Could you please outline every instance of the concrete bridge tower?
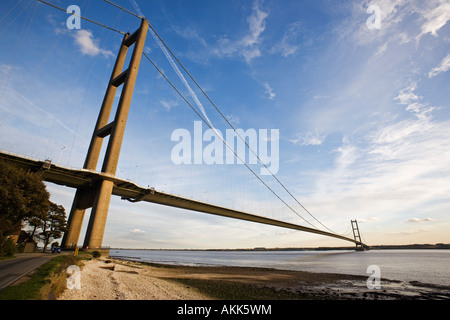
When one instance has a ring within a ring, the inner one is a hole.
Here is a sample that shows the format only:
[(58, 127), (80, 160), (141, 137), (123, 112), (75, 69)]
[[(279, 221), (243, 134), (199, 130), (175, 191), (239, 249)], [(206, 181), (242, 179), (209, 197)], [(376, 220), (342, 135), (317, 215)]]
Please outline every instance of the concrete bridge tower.
[[(142, 19), (140, 28), (133, 35), (128, 34), (124, 36), (96, 124), (83, 168), (90, 170), (96, 170), (104, 138), (109, 136), (109, 140), (101, 171), (109, 175), (115, 176), (127, 120), (135, 84), (141, 60), (149, 24), (146, 19)], [(100, 180), (94, 185), (83, 188), (78, 188), (75, 195), (68, 222), (68, 231), (63, 235), (62, 248), (73, 248), (77, 246), (86, 209), (92, 208), (83, 248), (92, 249), (101, 249), (103, 237), (114, 182), (107, 180)], [(117, 88), (123, 84), (122, 91), (114, 120), (108, 123), (112, 109)], [(134, 43), (134, 48), (128, 69), (123, 70), (128, 50)]]

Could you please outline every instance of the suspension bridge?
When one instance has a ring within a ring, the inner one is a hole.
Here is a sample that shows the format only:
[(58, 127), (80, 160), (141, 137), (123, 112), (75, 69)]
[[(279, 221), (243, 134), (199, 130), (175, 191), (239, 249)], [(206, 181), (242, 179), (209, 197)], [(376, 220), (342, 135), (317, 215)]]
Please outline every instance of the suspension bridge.
[[(142, 57), (146, 58), (157, 70), (186, 103), (207, 126), (214, 130), (212, 124), (190, 103), (157, 66), (144, 51), (147, 34), (149, 29), (163, 46), (166, 54), (171, 56), (194, 82), (232, 129), (236, 130), (170, 49), (145, 17), (131, 12), (109, 1), (104, 1), (140, 19), (140, 27), (132, 34), (123, 32), (83, 17), (78, 17), (123, 35), (122, 41), (92, 136), (83, 168), (75, 169), (56, 164), (48, 160), (43, 161), (7, 152), (0, 152), (0, 159), (13, 164), (17, 167), (39, 173), (45, 181), (76, 189), (76, 193), (73, 202), (68, 221), (68, 230), (64, 235), (62, 244), (63, 248), (75, 248), (78, 244), (86, 209), (92, 208), (84, 241), (83, 247), (89, 249), (101, 248), (107, 219), (110, 201), (113, 195), (130, 202), (147, 202), (225, 217), (300, 231), (331, 237), (354, 243), (357, 251), (368, 247), (362, 241), (356, 221), (351, 221), (353, 238), (338, 234), (329, 229), (306, 209), (248, 145), (244, 138), (239, 137), (256, 157), (261, 165), (270, 172), (273, 178), (295, 201), (308, 214), (328, 231), (317, 228), (278, 220), (247, 212), (203, 202), (140, 186), (133, 182), (116, 177), (116, 173), (126, 125), (136, 81)], [(222, 141), (247, 168), (254, 177), (258, 180), (289, 209), (305, 221), (310, 223), (284, 200), (246, 164), (230, 147), (222, 137), (217, 135)], [(122, 87), (120, 98), (113, 121), (109, 121), (118, 87)], [(103, 141), (108, 137), (108, 143), (100, 171), (96, 170), (100, 158)], [(36, 0), (45, 4), (65, 12), (65, 10), (43, 0)], [(131, 58), (127, 59), (128, 51), (132, 48)], [(124, 66), (128, 60), (130, 65)]]

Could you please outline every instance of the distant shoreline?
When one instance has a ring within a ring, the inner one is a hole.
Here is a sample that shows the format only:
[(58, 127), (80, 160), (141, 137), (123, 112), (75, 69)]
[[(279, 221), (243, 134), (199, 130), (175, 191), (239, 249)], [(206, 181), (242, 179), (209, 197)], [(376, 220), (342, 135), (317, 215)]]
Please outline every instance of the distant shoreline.
[[(263, 247), (249, 248), (223, 249), (169, 249), (139, 248), (110, 248), (110, 250), (143, 250), (166, 251), (320, 251), (343, 250), (355, 250), (355, 247), (351, 246), (352, 247), (328, 247), (306, 248), (301, 247), (279, 248), (267, 248)], [(450, 249), (450, 244), (439, 243), (435, 244), (421, 244), (399, 245), (377, 245), (369, 246), (369, 250), (382, 250), (405, 249)]]

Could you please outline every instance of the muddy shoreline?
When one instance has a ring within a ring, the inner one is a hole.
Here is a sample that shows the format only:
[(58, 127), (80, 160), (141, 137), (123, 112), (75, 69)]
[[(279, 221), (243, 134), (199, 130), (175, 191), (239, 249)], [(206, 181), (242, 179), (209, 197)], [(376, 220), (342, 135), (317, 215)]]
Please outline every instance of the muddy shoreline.
[(381, 289), (367, 289), (367, 276), (324, 273), (317, 273), (248, 267), (208, 266), (189, 266), (158, 264), (132, 261), (114, 258), (109, 260), (110, 263), (137, 268), (149, 268), (151, 276), (159, 279), (177, 283), (189, 288), (193, 288), (212, 299), (264, 299), (268, 300), (272, 299), (287, 300), (295, 299), (318, 300), (450, 300), (450, 287), (420, 283), (415, 281), (407, 282), (385, 279), (381, 279)]

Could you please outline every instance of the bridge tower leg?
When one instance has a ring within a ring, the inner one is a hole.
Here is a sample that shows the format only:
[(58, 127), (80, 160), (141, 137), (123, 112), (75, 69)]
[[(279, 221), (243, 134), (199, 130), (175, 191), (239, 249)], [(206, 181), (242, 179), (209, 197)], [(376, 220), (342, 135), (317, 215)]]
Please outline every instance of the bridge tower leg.
[(362, 243), (362, 242), (358, 225), (357, 220), (351, 220), (351, 223), (356, 246), (355, 250), (358, 251), (364, 251), (365, 249)]
[[(142, 56), (149, 24), (146, 19), (142, 19), (141, 27), (132, 35), (126, 34), (123, 39), (97, 121), (85, 161), (84, 169), (96, 170), (104, 137), (110, 136), (101, 171), (114, 176), (116, 172), (126, 124), (136, 80)], [(102, 180), (96, 185), (78, 189), (75, 195), (68, 222), (68, 230), (64, 235), (62, 243), (63, 248), (73, 248), (77, 246), (86, 209), (92, 208), (83, 248), (95, 249), (101, 247), (111, 197), (114, 183), (108, 180)], [(112, 109), (117, 89), (120, 85), (124, 85), (114, 119), (111, 123), (108, 123)], [(134, 43), (134, 48), (128, 69), (123, 71), (128, 49)]]

